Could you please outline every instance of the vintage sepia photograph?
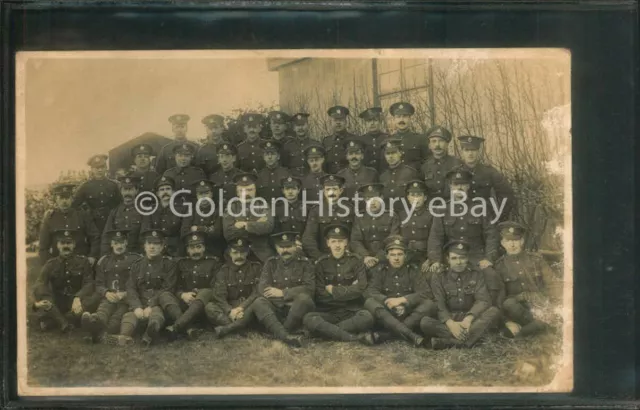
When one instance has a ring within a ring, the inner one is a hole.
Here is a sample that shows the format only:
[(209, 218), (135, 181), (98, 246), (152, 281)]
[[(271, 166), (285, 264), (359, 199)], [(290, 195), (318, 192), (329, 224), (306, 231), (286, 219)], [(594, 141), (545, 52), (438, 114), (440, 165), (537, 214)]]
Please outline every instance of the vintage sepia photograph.
[(18, 52), (16, 59), (16, 170), (18, 393), (23, 396), (199, 395), (517, 392), (570, 392), (573, 387), (573, 260), (571, 172), (571, 54), (565, 49), (528, 48), (524, 49), (421, 49)]

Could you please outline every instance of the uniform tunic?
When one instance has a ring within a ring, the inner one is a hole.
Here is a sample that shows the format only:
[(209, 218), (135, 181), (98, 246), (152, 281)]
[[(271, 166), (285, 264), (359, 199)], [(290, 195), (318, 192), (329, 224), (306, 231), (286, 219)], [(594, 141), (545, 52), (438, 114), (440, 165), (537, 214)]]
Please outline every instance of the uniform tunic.
[(349, 167), (344, 168), (339, 171), (337, 175), (345, 178), (344, 190), (343, 195), (349, 198), (352, 198), (359, 188), (363, 185), (374, 183), (378, 181), (378, 172), (373, 168), (365, 166), (361, 166), (357, 171), (355, 171)]
[(416, 263), (423, 263), (427, 258), (428, 242), (434, 218), (426, 204), (419, 208), (417, 207), (409, 219), (406, 211), (402, 211), (399, 218), (401, 222), (400, 229), (400, 235), (407, 241), (408, 249), (412, 254), (412, 260)]
[(71, 309), (72, 302), (75, 297), (84, 298), (92, 294), (94, 290), (93, 270), (87, 258), (80, 255), (72, 254), (67, 257), (58, 256), (48, 260), (43, 267), (37, 280), (34, 289), (34, 297), (36, 301), (48, 300), (58, 307), (63, 314)]
[(282, 165), (290, 170), (293, 175), (300, 177), (306, 172), (307, 166), (306, 159), (304, 151), (307, 146), (314, 142), (313, 140), (308, 137), (302, 139), (295, 137), (285, 143), (282, 150)]
[(289, 170), (281, 166), (278, 165), (272, 168), (266, 167), (258, 172), (256, 185), (257, 189), (257, 196), (264, 198), (270, 205), (272, 198), (282, 197), (281, 179), (291, 176)]
[(205, 256), (199, 260), (194, 260), (190, 258), (182, 258), (177, 261), (177, 272), (176, 297), (181, 301), (181, 294), (185, 292), (193, 292), (198, 293), (199, 290), (207, 289), (211, 289), (214, 277), (220, 268), (221, 264), (220, 260), (216, 257)]
[(43, 264), (50, 258), (59, 254), (54, 236), (55, 231), (59, 230), (68, 229), (77, 230), (71, 234), (75, 241), (75, 254), (82, 255), (98, 258), (100, 250), (100, 234), (93, 220), (84, 212), (71, 208), (65, 211), (57, 209), (51, 210), (46, 212), (41, 225), (39, 239), (39, 256)]
[(330, 210), (327, 203), (323, 207), (317, 206), (312, 207), (308, 214), (308, 218), (302, 238), (302, 244), (304, 252), (312, 259), (316, 260), (328, 251), (324, 237), (324, 231), (327, 226), (332, 223), (340, 223), (345, 225), (351, 227), (353, 219), (353, 210), (346, 211), (335, 204)]
[(405, 197), (405, 186), (410, 181), (418, 178), (418, 172), (413, 168), (400, 162), (400, 164), (394, 168), (387, 168), (380, 176), (380, 182), (384, 185), (383, 196), (387, 199)]
[[(262, 217), (250, 212), (250, 205), (246, 204), (246, 211), (242, 212), (242, 204), (236, 201), (231, 208), (232, 212), (223, 217), (223, 231), (225, 239), (229, 242), (242, 238), (248, 238), (251, 244), (251, 249), (257, 258), (263, 262), (275, 254), (275, 252), (271, 246), (269, 240), (269, 234), (273, 231), (274, 223), (273, 215), (269, 207), (259, 210), (266, 216)], [(246, 228), (237, 228), (233, 225), (237, 222), (247, 222)], [(243, 213), (245, 214), (237, 217), (232, 216), (231, 213), (238, 215)]]
[[(338, 309), (344, 309), (352, 311), (356, 311), (362, 309), (363, 299), (362, 295), (367, 287), (367, 276), (365, 266), (360, 258), (347, 251), (339, 260), (331, 255), (326, 255), (319, 258), (316, 264), (316, 299), (318, 311), (324, 311)], [(327, 284), (333, 286), (331, 295), (326, 289)]]
[(215, 191), (214, 200), (217, 204), (219, 195), (217, 191), (222, 190), (222, 197), (225, 202), (231, 199), (236, 196), (236, 189), (235, 185), (234, 178), (237, 174), (241, 173), (242, 171), (235, 167), (226, 171), (222, 169), (220, 169), (216, 172), (210, 175), (209, 180), (214, 183), (215, 187)]
[(523, 292), (533, 292), (540, 293), (544, 295), (559, 298), (560, 295), (551, 287), (553, 283), (553, 272), (547, 263), (540, 255), (526, 251), (522, 251), (519, 255), (505, 255), (495, 262), (495, 269), (499, 274), (505, 285), (500, 299), (504, 301), (505, 298), (514, 297)]
[(320, 179), (327, 174), (323, 171), (316, 173), (309, 172), (301, 178), (302, 182), (302, 189), (306, 194), (306, 201), (317, 201), (320, 197), (320, 190), (324, 189)]
[(386, 261), (377, 265), (373, 270), (370, 283), (365, 293), (365, 298), (371, 298), (382, 304), (389, 298), (405, 297), (408, 300), (406, 306), (411, 309), (415, 307), (428, 299), (433, 299), (432, 291), (424, 276), (416, 265), (410, 264), (406, 264), (399, 268), (394, 268)]
[(282, 298), (269, 298), (268, 300), (276, 306), (284, 306), (287, 302), (291, 302), (298, 294), (306, 294), (313, 297), (315, 289), (315, 277), (314, 266), (306, 257), (300, 256), (295, 256), (285, 262), (281, 257), (272, 257), (267, 260), (264, 265), (261, 274), (258, 287), (258, 294), (262, 295), (267, 287), (272, 287), (282, 290), (284, 294)]
[(86, 204), (90, 214), (100, 234), (104, 228), (107, 218), (111, 210), (117, 206), (122, 200), (119, 187), (116, 181), (106, 178), (99, 179), (91, 179), (82, 184), (76, 191), (71, 207), (79, 209)]
[(274, 232), (292, 231), (297, 232), (301, 235), (303, 234), (305, 227), (307, 218), (303, 208), (301, 199), (294, 202), (286, 201), (284, 204), (281, 200), (276, 203), (275, 220), (275, 225)]
[(430, 151), (428, 147), (428, 139), (423, 135), (408, 130), (406, 131), (398, 132), (392, 135), (393, 138), (402, 138), (402, 146), (404, 154), (404, 163), (409, 166), (417, 170), (420, 169), (423, 163), (430, 155)]
[(123, 255), (117, 255), (111, 253), (104, 256), (98, 261), (95, 274), (95, 282), (96, 292), (103, 298), (107, 292), (124, 292), (127, 290), (126, 286), (130, 276), (131, 265), (143, 257), (138, 254), (126, 251)]
[(240, 307), (245, 311), (258, 296), (257, 290), (261, 272), (261, 266), (258, 262), (248, 261), (239, 266), (231, 262), (227, 262), (218, 270), (213, 283), (213, 289), (214, 289), (212, 302), (219, 306), (226, 316), (233, 308)]
[(453, 169), (461, 165), (463, 163), (457, 158), (446, 154), (443, 158), (437, 159), (432, 156), (426, 160), (420, 169), (423, 178), (427, 187), (427, 196), (429, 200), (434, 197), (449, 199), (449, 192), (446, 178), (446, 174)]
[(457, 321), (461, 320), (468, 314), (472, 314), (476, 319), (486, 310), (491, 306), (491, 298), (485, 283), (484, 275), (477, 271), (467, 267), (465, 271), (461, 273), (457, 273), (451, 270), (433, 275), (431, 285), (438, 308), (438, 318), (442, 323), (446, 323), (450, 319)]
[(132, 173), (132, 176), (140, 178), (139, 192), (155, 192), (155, 182), (160, 176), (160, 174), (154, 170), (149, 170), (143, 171), (137, 170)]
[(162, 176), (169, 177), (175, 181), (174, 192), (185, 189), (190, 190), (192, 189), (192, 185), (195, 181), (207, 178), (203, 170), (199, 168), (192, 166), (185, 167), (174, 167), (167, 170)]
[(192, 231), (195, 226), (205, 231), (205, 254), (212, 256), (222, 257), (223, 253), (226, 248), (226, 242), (223, 235), (222, 218), (218, 214), (217, 208), (211, 216), (204, 216), (211, 212), (211, 208), (206, 208), (202, 207), (198, 213), (194, 206), (193, 216), (182, 218), (181, 237)]
[(193, 146), (193, 152), (197, 152), (199, 146), (197, 143), (190, 141), (186, 139), (177, 139), (162, 147), (156, 159), (155, 169), (157, 173), (161, 175), (167, 170), (173, 168), (177, 166), (175, 159), (174, 147), (185, 144)]
[(166, 238), (168, 256), (178, 256), (182, 249), (181, 234), (182, 218), (172, 211), (170, 205), (165, 208), (159, 206), (157, 210), (152, 214), (144, 216), (142, 221), (141, 230), (143, 231), (153, 229), (162, 230)]
[(377, 217), (370, 215), (366, 212), (363, 212), (363, 216), (355, 218), (351, 235), (350, 245), (353, 252), (364, 258), (368, 256), (377, 258), (378, 260), (382, 260), (386, 258), (386, 252), (384, 248), (384, 241), (388, 236), (397, 234), (399, 233), (400, 221), (397, 214), (392, 215), (388, 212), (385, 212), (381, 215)]
[[(469, 194), (470, 197), (480, 197), (488, 200), (492, 195), (492, 189), (495, 195), (499, 207), (502, 203), (503, 199), (507, 199), (500, 220), (508, 219), (509, 214), (515, 206), (515, 198), (513, 190), (504, 176), (492, 166), (483, 164), (478, 164), (472, 169), (463, 164), (460, 168), (471, 172), (472, 176), (471, 188)], [(488, 205), (488, 210), (493, 208)]]
[(382, 173), (387, 166), (381, 146), (383, 141), (389, 138), (389, 134), (379, 131), (375, 132), (369, 132), (363, 135), (359, 138), (365, 145), (365, 155), (364, 164), (375, 169), (378, 173)]
[(263, 150), (261, 145), (263, 141), (259, 137), (252, 141), (248, 139), (237, 145), (238, 168), (245, 172), (251, 172), (256, 173), (265, 167), (265, 164), (263, 156)]
[(111, 234), (105, 232), (115, 229), (125, 229), (129, 230), (127, 239), (128, 241), (127, 248), (128, 252), (141, 253), (141, 248), (139, 240), (139, 235), (143, 217), (136, 209), (134, 204), (128, 205), (122, 203), (112, 210), (105, 225), (101, 240), (101, 247), (100, 251), (101, 255), (108, 255), (111, 251), (110, 243), (111, 241)]
[(163, 291), (174, 293), (176, 286), (177, 274), (176, 276), (177, 263), (167, 257), (161, 257), (151, 260), (144, 256), (132, 264), (130, 272), (130, 277), (127, 283), (127, 300), (132, 311), (138, 308), (154, 307), (158, 306), (158, 297)]
[(356, 138), (356, 135), (345, 130), (338, 133), (328, 136), (323, 139), (323, 144), (326, 150), (325, 163), (327, 172), (331, 174), (336, 174), (340, 170), (348, 165), (346, 158), (344, 146), (345, 141), (352, 138)]

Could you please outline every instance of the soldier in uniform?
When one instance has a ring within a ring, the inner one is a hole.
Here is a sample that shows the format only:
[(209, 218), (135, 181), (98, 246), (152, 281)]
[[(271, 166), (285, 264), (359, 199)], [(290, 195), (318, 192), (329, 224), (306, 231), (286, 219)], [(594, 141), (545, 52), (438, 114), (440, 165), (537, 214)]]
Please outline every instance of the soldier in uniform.
[(346, 158), (348, 166), (340, 170), (337, 174), (345, 179), (344, 194), (350, 200), (361, 185), (373, 183), (378, 181), (378, 174), (376, 169), (363, 165), (365, 149), (365, 145), (358, 139), (353, 138), (345, 140), (344, 147), (346, 154)]
[(161, 151), (156, 159), (155, 169), (161, 176), (167, 170), (177, 166), (174, 155), (174, 146), (186, 144), (193, 146), (195, 152), (199, 147), (197, 143), (188, 140), (186, 136), (188, 126), (189, 116), (185, 114), (177, 114), (169, 117), (169, 121), (172, 125), (172, 131), (174, 135), (174, 141), (171, 142), (162, 147)]
[(123, 317), (119, 335), (105, 335), (106, 344), (122, 345), (128, 345), (133, 343), (132, 335), (138, 326), (143, 326), (145, 330), (142, 340), (143, 346), (148, 347), (156, 340), (159, 332), (164, 327), (165, 321), (164, 313), (159, 303), (159, 296), (164, 292), (174, 292), (176, 285), (176, 261), (163, 255), (165, 244), (165, 237), (162, 230), (151, 229), (141, 232), (145, 255), (132, 264), (129, 279), (127, 283), (127, 300), (131, 311), (126, 313)]
[(297, 232), (296, 243), (299, 247), (299, 251), (303, 253), (301, 239), (306, 223), (306, 213), (302, 206), (302, 202), (299, 197), (302, 181), (296, 177), (290, 176), (281, 180), (282, 193), (285, 200), (280, 200), (276, 202), (274, 229), (275, 232), (292, 231)]
[(367, 268), (371, 269), (386, 258), (386, 251), (384, 245), (384, 241), (391, 235), (395, 235), (399, 233), (400, 221), (397, 214), (381, 209), (384, 204), (382, 196), (383, 185), (379, 183), (362, 185), (357, 192), (364, 198), (367, 208), (361, 211), (363, 216), (354, 219), (353, 228), (351, 232), (351, 248), (354, 253), (362, 257)]
[[(498, 255), (498, 245), (499, 241), (496, 226), (490, 223), (490, 216), (484, 215), (474, 216), (478, 213), (471, 212), (473, 204), (468, 196), (466, 204), (458, 203), (452, 204), (448, 202), (442, 212), (443, 216), (434, 217), (428, 243), (428, 257), (431, 264), (430, 268), (431, 274), (443, 269), (443, 245), (454, 240), (466, 241), (470, 248), (467, 254), (467, 258), (471, 264), (485, 275), (485, 282), (494, 303), (497, 307), (499, 293), (502, 286), (502, 282), (493, 267), (493, 263)], [(446, 176), (449, 182), (450, 194), (452, 198), (457, 198), (456, 202), (461, 201), (464, 194), (470, 190), (472, 178), (470, 172), (463, 170), (452, 170)]]
[(316, 311), (306, 314), (303, 321), (304, 327), (312, 334), (316, 334), (331, 340), (342, 341), (367, 341), (362, 332), (368, 331), (373, 325), (373, 317), (370, 312), (362, 308), (363, 300), (363, 293), (367, 287), (367, 276), (365, 267), (361, 259), (347, 250), (348, 245), (349, 231), (347, 227), (337, 224), (326, 226), (324, 234), (331, 253), (320, 258), (316, 264)]
[(140, 185), (140, 178), (135, 176), (122, 176), (118, 178), (120, 185), (120, 191), (123, 201), (115, 208), (111, 211), (107, 220), (102, 234), (100, 254), (105, 255), (109, 254), (112, 250), (111, 242), (112, 236), (110, 232), (117, 229), (126, 230), (128, 235), (127, 242), (127, 249), (129, 252), (140, 253), (139, 235), (143, 217), (137, 210), (134, 203), (135, 199), (138, 194), (138, 188)]
[(326, 151), (322, 145), (315, 143), (311, 143), (305, 148), (304, 153), (309, 169), (307, 173), (301, 178), (303, 191), (306, 199), (306, 201), (318, 201), (322, 186), (321, 181), (324, 176), (327, 175), (324, 169)]
[(249, 308), (258, 296), (258, 284), (261, 272), (261, 267), (260, 263), (248, 260), (250, 249), (248, 240), (239, 238), (234, 241), (230, 242), (227, 251), (225, 262), (218, 270), (213, 281), (213, 298), (206, 306), (206, 315), (209, 321), (214, 327), (216, 337), (221, 338), (246, 328), (255, 319)]
[(296, 232), (283, 232), (272, 235), (278, 255), (270, 258), (266, 261), (261, 274), (258, 287), (259, 296), (253, 303), (251, 308), (257, 319), (266, 329), (270, 333), (278, 339), (293, 347), (303, 347), (302, 337), (291, 335), (300, 326), (305, 315), (313, 310), (315, 306), (313, 299), (315, 288), (315, 282), (314, 265), (305, 257), (298, 254), (295, 243)]
[(33, 290), (34, 301), (33, 308), (38, 313), (41, 329), (46, 330), (54, 326), (58, 327), (62, 332), (70, 331), (79, 321), (84, 311), (94, 311), (99, 299), (95, 296), (92, 265), (85, 256), (74, 253), (76, 232), (72, 229), (55, 230), (54, 237), (55, 243), (58, 250), (58, 256), (49, 259), (42, 268)]
[(432, 154), (422, 165), (420, 170), (423, 178), (427, 186), (427, 194), (429, 198), (437, 197), (446, 199), (450, 198), (447, 189), (446, 174), (451, 170), (463, 164), (458, 158), (448, 154), (448, 147), (452, 137), (450, 131), (440, 126), (434, 126), (426, 133), (429, 143), (429, 148)]
[(425, 337), (431, 339), (431, 346), (435, 349), (441, 349), (453, 347), (469, 348), (474, 346), (485, 333), (499, 321), (501, 315), (498, 308), (491, 306), (491, 299), (485, 284), (484, 275), (473, 268), (468, 262), (469, 245), (462, 241), (452, 241), (446, 245), (445, 250), (447, 254), (448, 267), (446, 271), (436, 274), (432, 278), (431, 285), (438, 308), (437, 318), (425, 317), (420, 321), (420, 327)]
[(182, 219), (181, 228), (181, 235), (183, 236), (195, 229), (201, 230), (205, 236), (205, 254), (208, 256), (222, 257), (226, 245), (223, 234), (222, 221), (219, 210), (214, 208), (216, 206), (214, 202), (214, 187), (210, 180), (204, 179), (193, 181), (192, 189), (195, 193), (195, 197), (196, 201), (193, 205), (191, 216), (187, 216)]
[(327, 161), (326, 168), (328, 173), (335, 174), (339, 171), (347, 166), (347, 160), (343, 153), (344, 142), (349, 139), (355, 139), (357, 136), (347, 131), (347, 117), (350, 113), (348, 108), (337, 105), (328, 109), (327, 113), (330, 117), (333, 130), (333, 134), (324, 138), (323, 143), (326, 150), (326, 157)]
[[(172, 196), (174, 192), (175, 183), (170, 177), (162, 176), (156, 181), (155, 188), (155, 193), (159, 201), (159, 205), (153, 213), (143, 216), (141, 227), (141, 231), (156, 230), (162, 230), (167, 245), (162, 247), (167, 253), (168, 256), (179, 256), (181, 252), (180, 245), (182, 219), (177, 212), (173, 212), (170, 205)], [(174, 209), (179, 210), (178, 204), (174, 204)]]
[(139, 178), (138, 192), (152, 192), (154, 189), (154, 182), (161, 176), (151, 166), (151, 156), (155, 156), (155, 153), (152, 146), (148, 144), (138, 144), (131, 149), (131, 154), (134, 162), (135, 170), (129, 175)]
[(341, 223), (351, 229), (353, 219), (352, 210), (343, 203), (338, 204), (343, 191), (344, 178), (334, 175), (326, 175), (322, 178), (323, 194), (322, 203), (317, 206), (313, 206), (308, 213), (308, 218), (302, 238), (302, 246), (305, 253), (311, 259), (316, 260), (324, 254), (328, 253), (328, 249), (324, 237), (324, 230), (330, 223)]
[(85, 213), (71, 207), (73, 190), (76, 184), (60, 183), (53, 187), (52, 191), (55, 204), (55, 208), (46, 212), (41, 225), (39, 237), (39, 253), (40, 259), (43, 264), (49, 259), (58, 255), (58, 248), (55, 241), (54, 234), (56, 231), (66, 229), (74, 235), (74, 248), (77, 255), (87, 256), (90, 263), (93, 265), (99, 256), (100, 238), (100, 233), (95, 225), (94, 221)]
[[(479, 197), (487, 200), (494, 195), (498, 205), (501, 205), (503, 201), (506, 201), (500, 220), (504, 220), (508, 219), (511, 210), (515, 208), (515, 198), (513, 190), (507, 180), (500, 172), (490, 165), (480, 163), (480, 148), (485, 138), (474, 136), (458, 136), (461, 148), (461, 156), (463, 164), (460, 169), (468, 171), (472, 174), (471, 188), (468, 195), (472, 197)], [(489, 207), (490, 211), (494, 208)]]
[(408, 262), (406, 256), (406, 246), (402, 237), (398, 235), (392, 235), (385, 240), (386, 261), (379, 263), (374, 269), (365, 296), (366, 300), (364, 306), (387, 331), (374, 332), (370, 335), (371, 343), (375, 344), (398, 337), (411, 343), (416, 347), (423, 346), (424, 338), (415, 332), (419, 327), (421, 319), (426, 316), (435, 316), (436, 312), (435, 305), (430, 287), (419, 267)]
[(501, 306), (507, 321), (502, 334), (511, 338), (515, 337), (520, 338), (545, 331), (548, 325), (545, 321), (549, 315), (550, 308), (562, 298), (558, 287), (553, 286), (553, 272), (544, 259), (539, 255), (524, 250), (524, 237), (526, 229), (520, 224), (510, 221), (505, 221), (498, 225), (501, 237), (501, 244), (507, 253), (496, 262), (495, 268), (504, 283), (499, 299), (499, 306)]
[(428, 242), (433, 222), (433, 215), (430, 211), (427, 202), (426, 192), (427, 188), (426, 184), (420, 180), (408, 181), (405, 188), (407, 201), (410, 206), (415, 206), (412, 214), (409, 216), (404, 208), (400, 213), (400, 235), (408, 241), (409, 261), (419, 266), (423, 273), (427, 273), (430, 266), (428, 259)]
[(279, 143), (281, 147), (288, 141), (292, 138), (287, 132), (287, 126), (290, 120), (290, 116), (281, 111), (270, 111), (268, 115), (271, 133), (271, 140)]
[(429, 154), (428, 142), (424, 135), (416, 133), (411, 130), (411, 118), (415, 112), (415, 108), (408, 102), (397, 102), (390, 106), (389, 111), (392, 116), (394, 125), (396, 130), (392, 137), (401, 140), (402, 147), (404, 154), (404, 160), (405, 164), (419, 171), (424, 161), (428, 158)]
[(110, 212), (114, 208), (121, 202), (121, 198), (118, 184), (114, 181), (107, 178), (107, 174), (106, 155), (95, 155), (89, 159), (88, 164), (91, 167), (89, 180), (80, 185), (75, 193), (71, 206), (76, 209), (86, 208), (99, 232), (102, 233), (107, 219)]
[(291, 119), (291, 121), (295, 135), (292, 139), (288, 141), (283, 145), (282, 156), (282, 164), (291, 171), (292, 175), (300, 177), (306, 173), (306, 157), (304, 151), (307, 146), (314, 141), (308, 136), (309, 128), (308, 120), (309, 114), (305, 113), (296, 113)]
[(233, 241), (239, 238), (248, 238), (252, 245), (253, 253), (262, 263), (275, 254), (269, 242), (269, 235), (272, 231), (274, 226), (274, 219), (268, 204), (265, 208), (255, 209), (255, 212), (251, 212), (251, 203), (256, 197), (256, 175), (248, 173), (240, 173), (235, 178), (238, 201), (232, 202), (230, 212), (223, 216), (223, 231), (225, 239), (229, 242)]
[[(194, 181), (206, 178), (205, 172), (201, 169), (191, 165), (195, 152), (196, 147), (185, 143), (186, 144), (175, 145), (173, 149), (176, 166), (165, 171), (163, 176), (170, 177), (174, 182), (174, 191), (178, 191), (191, 188)], [(189, 195), (180, 195), (183, 199)]]
[(281, 146), (279, 142), (273, 141), (263, 141), (261, 144), (263, 151), (265, 167), (257, 173), (258, 196), (264, 198), (270, 205), (272, 198), (281, 197), (280, 180), (290, 175), (289, 170), (283, 167), (279, 164)]
[(224, 136), (224, 116), (213, 114), (207, 116), (202, 119), (202, 122), (205, 126), (207, 134), (205, 143), (199, 147), (195, 156), (194, 165), (204, 171), (206, 175), (211, 175), (219, 169), (217, 150), (220, 143), (229, 143)]
[(364, 164), (375, 169), (379, 174), (383, 172), (387, 165), (381, 148), (382, 144), (390, 135), (381, 131), (382, 121), (382, 113), (383, 111), (381, 107), (371, 107), (358, 115), (364, 121), (367, 132), (359, 138), (365, 145), (365, 155)]
[(188, 256), (177, 261), (176, 271), (177, 281), (175, 292), (165, 291), (159, 295), (158, 302), (170, 324), (166, 329), (170, 339), (175, 340), (181, 334), (186, 334), (189, 339), (196, 339), (202, 330), (194, 326), (198, 319), (204, 318), (205, 307), (210, 301), (213, 293), (211, 284), (221, 265), (220, 260), (216, 257), (205, 256), (205, 232), (196, 229), (182, 236), (186, 246), (186, 252)]
[[(217, 149), (218, 160), (220, 167), (217, 171), (210, 175), (209, 178), (218, 189), (222, 191), (222, 197), (225, 203), (235, 196), (235, 188), (234, 179), (236, 175), (243, 172), (234, 166), (237, 158), (237, 150), (234, 145), (227, 143), (222, 143)], [(215, 196), (217, 201), (219, 194)]]
[(385, 159), (387, 163), (387, 169), (383, 171), (379, 178), (380, 181), (385, 187), (383, 194), (386, 200), (395, 199), (399, 199), (404, 193), (404, 188), (409, 181), (418, 179), (418, 172), (413, 168), (403, 163), (402, 140), (392, 138), (383, 143), (383, 151)]
[(237, 146), (238, 155), (239, 159), (238, 168), (245, 172), (258, 173), (266, 165), (263, 157), (263, 150), (261, 146), (260, 131), (261, 133), (263, 119), (262, 115), (253, 113), (247, 113), (242, 116), (241, 120), (246, 139)]
[(128, 229), (109, 229), (104, 232), (103, 236), (107, 238), (111, 251), (100, 258), (95, 268), (95, 285), (96, 293), (101, 300), (95, 313), (84, 312), (81, 319), (82, 327), (91, 334), (93, 343), (99, 341), (103, 338), (104, 333), (115, 334), (119, 333), (122, 317), (130, 310), (126, 298), (127, 284), (132, 264), (142, 257), (138, 254), (129, 251), (128, 243), (129, 233)]

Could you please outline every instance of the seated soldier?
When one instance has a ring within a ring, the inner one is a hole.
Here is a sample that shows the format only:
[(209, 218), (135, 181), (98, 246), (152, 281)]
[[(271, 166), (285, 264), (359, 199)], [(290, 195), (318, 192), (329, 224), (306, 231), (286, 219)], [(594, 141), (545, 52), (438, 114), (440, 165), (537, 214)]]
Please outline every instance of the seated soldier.
[(524, 251), (524, 236), (526, 229), (521, 225), (515, 222), (507, 221), (498, 225), (501, 237), (501, 245), (506, 250), (506, 254), (496, 262), (496, 270), (505, 284), (500, 294), (499, 301), (507, 320), (502, 334), (511, 338), (515, 337), (520, 338), (545, 331), (548, 326), (546, 322), (551, 307), (561, 300), (561, 294), (553, 284), (553, 271), (542, 257), (536, 254)]
[(338, 224), (332, 224), (326, 228), (324, 234), (331, 254), (321, 257), (316, 264), (316, 311), (307, 314), (304, 318), (304, 326), (310, 333), (319, 335), (331, 340), (342, 341), (361, 341), (366, 344), (368, 340), (362, 332), (369, 330), (373, 324), (373, 318), (370, 312), (362, 308), (363, 294), (367, 286), (367, 278), (365, 266), (359, 258), (347, 250), (349, 233), (348, 227)]
[(448, 270), (433, 275), (431, 284), (438, 308), (438, 318), (424, 317), (420, 323), (423, 334), (431, 340), (431, 344), (434, 349), (441, 349), (453, 347), (472, 348), (487, 331), (499, 321), (501, 315), (499, 309), (493, 306), (489, 292), (485, 284), (484, 275), (478, 271), (476, 267), (470, 264), (468, 257), (470, 247), (468, 243), (461, 241), (451, 241), (445, 247), (448, 265)]
[(422, 318), (426, 316), (435, 316), (436, 309), (431, 290), (418, 266), (407, 263), (406, 256), (407, 247), (402, 237), (398, 235), (392, 235), (385, 241), (386, 261), (379, 263), (372, 272), (372, 278), (365, 293), (366, 300), (364, 306), (382, 326), (390, 332), (374, 332), (368, 336), (373, 344), (399, 337), (410, 342), (416, 347), (422, 346), (424, 338), (415, 332), (419, 325)]
[(165, 317), (159, 302), (159, 295), (165, 291), (174, 292), (176, 284), (176, 262), (170, 258), (163, 255), (166, 244), (166, 239), (162, 231), (153, 229), (144, 231), (140, 234), (143, 241), (144, 256), (131, 265), (130, 276), (127, 285), (127, 299), (131, 311), (123, 316), (119, 335), (105, 335), (105, 342), (109, 344), (121, 345), (128, 345), (133, 343), (132, 335), (138, 326), (144, 326), (145, 330), (142, 340), (143, 346), (148, 347), (156, 340), (159, 332), (164, 327)]
[(166, 291), (159, 295), (159, 303), (167, 318), (172, 324), (166, 328), (171, 340), (175, 340), (181, 334), (186, 334), (189, 339), (196, 339), (202, 330), (193, 325), (199, 318), (204, 317), (204, 311), (212, 296), (211, 284), (221, 264), (218, 258), (205, 255), (205, 247), (206, 233), (196, 228), (182, 237), (185, 242), (187, 257), (177, 261), (177, 284), (175, 293)]
[(351, 233), (351, 247), (354, 253), (362, 257), (367, 268), (371, 269), (386, 258), (386, 253), (384, 247), (384, 241), (388, 236), (398, 234), (400, 223), (398, 216), (387, 209), (381, 209), (384, 204), (382, 197), (383, 184), (369, 184), (361, 186), (358, 190), (359, 195), (363, 197), (365, 201), (365, 206), (359, 211), (364, 215), (354, 219), (353, 229)]
[(126, 297), (126, 285), (128, 281), (131, 267), (134, 262), (141, 258), (141, 255), (126, 250), (129, 249), (128, 240), (130, 233), (124, 228), (104, 231), (103, 238), (109, 238), (111, 252), (103, 256), (96, 265), (95, 280), (96, 292), (101, 299), (100, 303), (95, 313), (83, 312), (82, 317), (82, 328), (89, 332), (94, 343), (103, 339), (104, 333), (115, 334), (119, 332), (122, 318), (129, 311), (129, 307)]
[(224, 264), (219, 269), (212, 284), (213, 290), (213, 298), (206, 306), (205, 310), (208, 320), (214, 327), (216, 337), (221, 338), (248, 327), (254, 318), (253, 314), (250, 310), (250, 306), (258, 296), (257, 290), (261, 271), (260, 263), (248, 260), (250, 245), (247, 239), (239, 238), (229, 243)]
[(272, 235), (278, 255), (267, 260), (262, 270), (258, 288), (259, 296), (252, 305), (252, 309), (256, 317), (273, 336), (293, 347), (303, 347), (303, 341), (301, 337), (290, 334), (299, 327), (305, 315), (315, 308), (313, 297), (315, 289), (315, 277), (313, 264), (304, 256), (300, 256), (296, 249), (295, 240), (296, 232), (283, 232), (278, 234)]
[(48, 260), (42, 268), (33, 291), (34, 299), (33, 309), (38, 313), (41, 329), (46, 330), (53, 327), (57, 327), (64, 333), (73, 329), (74, 325), (78, 325), (82, 314), (86, 311), (90, 312), (94, 310), (99, 300), (94, 292), (93, 270), (88, 258), (74, 253), (76, 230), (58, 230), (54, 232), (57, 256)]

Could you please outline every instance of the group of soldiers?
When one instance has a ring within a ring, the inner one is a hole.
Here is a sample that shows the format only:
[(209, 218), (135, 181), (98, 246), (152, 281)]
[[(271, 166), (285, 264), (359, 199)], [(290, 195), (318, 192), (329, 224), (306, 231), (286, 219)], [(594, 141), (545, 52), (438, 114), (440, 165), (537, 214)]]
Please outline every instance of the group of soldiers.
[[(487, 332), (496, 330), (506, 337), (523, 337), (546, 330), (549, 325), (536, 313), (558, 302), (551, 269), (541, 256), (524, 250), (526, 228), (507, 218), (515, 202), (513, 191), (501, 172), (480, 162), (481, 136), (458, 136), (461, 158), (450, 156), (451, 131), (436, 125), (424, 135), (411, 132), (412, 104), (398, 101), (388, 109), (396, 130), (391, 136), (381, 131), (383, 110), (375, 106), (359, 114), (368, 132), (360, 136), (347, 132), (349, 109), (338, 105), (327, 110), (335, 132), (319, 142), (309, 136), (308, 113), (270, 112), (267, 118), (253, 112), (241, 116), (243, 135), (229, 135), (221, 115), (209, 115), (202, 120), (207, 130), (206, 144), (200, 145), (186, 139), (188, 115), (178, 114), (170, 117), (175, 140), (156, 153), (149, 144), (136, 145), (131, 152), (133, 171), (109, 180), (106, 154), (89, 158), (90, 179), (81, 185), (58, 183), (53, 189), (55, 207), (46, 213), (41, 226), (39, 255), (44, 265), (33, 290), (33, 307), (43, 330), (56, 328), (66, 333), (79, 325), (89, 341), (128, 346), (139, 339), (147, 347), (164, 335), (170, 340), (195, 338), (209, 329), (219, 338), (257, 328), (293, 347), (303, 347), (310, 336), (369, 345), (395, 339), (434, 349), (475, 346)], [(185, 189), (192, 193), (178, 197), (178, 207), (192, 200), (212, 199), (218, 190), (238, 207), (260, 198), (285, 198), (263, 214), (199, 212), (183, 217), (170, 206), (175, 192)], [(499, 224), (491, 215), (460, 214), (454, 205), (436, 217), (427, 207), (427, 201), (438, 197), (446, 201), (476, 197), (506, 202)], [(352, 198), (357, 192), (370, 211), (359, 216), (332, 211), (342, 197)], [(143, 191), (153, 192), (160, 205), (152, 213), (143, 215), (136, 206), (135, 199)], [(389, 198), (405, 198), (416, 210), (376, 213)], [(300, 193), (323, 203), (305, 208)], [(264, 126), (271, 128), (265, 139)]]

